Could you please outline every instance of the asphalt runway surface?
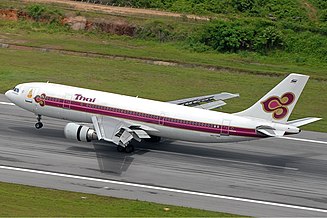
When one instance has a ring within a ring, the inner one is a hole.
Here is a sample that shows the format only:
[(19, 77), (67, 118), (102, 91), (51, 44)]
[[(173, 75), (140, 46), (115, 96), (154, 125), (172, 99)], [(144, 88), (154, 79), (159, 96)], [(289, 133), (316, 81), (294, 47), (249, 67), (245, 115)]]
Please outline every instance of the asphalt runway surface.
[[(133, 154), (117, 153), (115, 146), (101, 142), (87, 143), (76, 142), (65, 139), (63, 132), (63, 128), (68, 121), (43, 118), (44, 128), (39, 130), (34, 128), (36, 118), (34, 114), (23, 110), (15, 106), (0, 103), (0, 181), (104, 195), (198, 208), (254, 216), (327, 216), (327, 133), (305, 132), (285, 139), (269, 138), (236, 142), (228, 142), (212, 144), (202, 144), (165, 140), (160, 143), (135, 143), (136, 150)], [(0, 102), (8, 102), (3, 95), (0, 95)], [(314, 141), (305, 141), (301, 139), (309, 139)], [(289, 139), (296, 138), (301, 140)]]

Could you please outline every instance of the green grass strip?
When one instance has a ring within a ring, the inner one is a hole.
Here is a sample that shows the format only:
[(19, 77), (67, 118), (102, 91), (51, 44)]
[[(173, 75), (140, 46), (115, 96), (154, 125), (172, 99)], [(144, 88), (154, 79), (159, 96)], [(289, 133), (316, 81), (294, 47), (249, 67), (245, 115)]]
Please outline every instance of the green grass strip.
[(93, 52), (108, 55), (114, 55), (148, 59), (148, 58), (167, 61), (171, 61), (186, 64), (192, 64), (216, 67), (230, 69), (234, 71), (239, 71), (251, 74), (257, 74), (284, 75), (290, 73), (298, 73), (307, 74), (318, 80), (327, 80), (326, 72), (327, 68), (327, 63), (310, 57), (306, 57), (306, 62), (297, 63), (298, 59), (297, 55), (291, 54), (281, 51), (277, 51), (267, 56), (252, 52), (228, 53), (209, 52), (201, 53), (193, 52), (185, 47), (185, 43), (181, 42), (162, 43), (154, 41), (137, 39), (128, 37), (118, 36), (112, 36), (104, 33), (86, 32), (77, 32), (71, 31), (66, 28), (54, 25), (54, 26), (40, 23), (28, 22), (5, 21), (0, 19), (0, 28), (1, 26), (0, 38), (3, 43), (12, 43), (29, 46), (36, 46), (48, 48), (64, 49), (85, 52)]
[(54, 190), (34, 187), (24, 185), (12, 184), (0, 182), (0, 216), (31, 217), (42, 217), (46, 216), (57, 217), (75, 216), (92, 217), (98, 217), (102, 216), (111, 217), (236, 217), (236, 215), (229, 214), (175, 206), (159, 204), (136, 200), (128, 200), (110, 197), (100, 196), (92, 194), (79, 193), (75, 192)]

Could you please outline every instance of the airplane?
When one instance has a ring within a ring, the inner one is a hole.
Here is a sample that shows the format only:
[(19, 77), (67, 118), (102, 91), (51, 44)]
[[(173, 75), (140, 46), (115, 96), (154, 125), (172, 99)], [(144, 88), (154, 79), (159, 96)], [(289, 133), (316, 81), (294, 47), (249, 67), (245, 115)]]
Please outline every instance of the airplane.
[(238, 97), (238, 94), (222, 93), (183, 99), (167, 102), (163, 102), (152, 100), (69, 86), (59, 84), (35, 82), (19, 84), (14, 89), (6, 91), (5, 96), (16, 105), (35, 114), (37, 118), (36, 129), (43, 128), (42, 116), (46, 116), (71, 121), (64, 128), (65, 138), (87, 142), (94, 140), (102, 140), (116, 144), (118, 152), (125, 152), (129, 153), (134, 151), (134, 146), (129, 142), (133, 140), (158, 141), (163, 137), (178, 140), (205, 143), (215, 143), (228, 136), (235, 137), (281, 137), (287, 134), (295, 134), (301, 131), (299, 127), (316, 121), (322, 118), (311, 117), (287, 121), (310, 76), (298, 74), (290, 74), (282, 81), (252, 106), (241, 112), (230, 114), (211, 110), (227, 104), (222, 100)]

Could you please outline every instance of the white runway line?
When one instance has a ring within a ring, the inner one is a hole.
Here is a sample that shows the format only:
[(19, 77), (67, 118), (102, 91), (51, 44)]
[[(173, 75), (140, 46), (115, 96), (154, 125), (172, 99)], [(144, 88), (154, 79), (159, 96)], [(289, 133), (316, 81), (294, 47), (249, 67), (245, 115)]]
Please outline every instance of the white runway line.
[(183, 190), (172, 188), (168, 188), (156, 186), (139, 184), (135, 183), (118, 181), (106, 179), (102, 179), (82, 176), (73, 175), (60, 173), (50, 172), (37, 170), (20, 168), (7, 166), (1, 166), (0, 164), (0, 169), (7, 170), (23, 172), (43, 175), (47, 175), (51, 176), (68, 178), (87, 181), (101, 182), (103, 183), (135, 187), (154, 190), (169, 192), (198, 196), (205, 197), (220, 199), (238, 201), (257, 204), (294, 209), (310, 211), (316, 212), (327, 213), (327, 209), (322, 209), (295, 205), (280, 203), (258, 200), (236, 197), (227, 196), (215, 194), (204, 193), (200, 192)]
[(0, 104), (7, 105), (9, 105), (14, 106), (15, 104), (7, 102), (0, 102)]
[(283, 136), (285, 137), (279, 137), (282, 139), (292, 140), (299, 141), (309, 142), (314, 143), (327, 144), (327, 143), (326, 141), (322, 141), (307, 139), (297, 138), (287, 137)]

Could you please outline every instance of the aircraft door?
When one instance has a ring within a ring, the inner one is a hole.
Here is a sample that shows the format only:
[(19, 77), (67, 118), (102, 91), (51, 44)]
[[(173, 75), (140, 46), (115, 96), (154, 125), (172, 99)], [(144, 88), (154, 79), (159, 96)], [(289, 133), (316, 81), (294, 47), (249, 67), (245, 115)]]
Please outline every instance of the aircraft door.
[(63, 109), (70, 109), (71, 102), (72, 96), (71, 94), (66, 93), (64, 97), (63, 104)]
[(165, 120), (165, 113), (161, 113), (159, 119), (159, 125), (162, 125), (163, 127)]
[(231, 120), (224, 120), (222, 121), (221, 130), (221, 135), (224, 136), (228, 136), (229, 134)]
[(64, 95), (62, 109), (61, 113), (61, 117), (64, 119), (69, 119), (71, 111), (70, 109), (71, 107), (71, 103), (72, 95), (68, 93), (67, 93)]

